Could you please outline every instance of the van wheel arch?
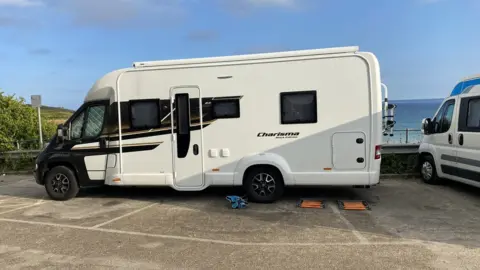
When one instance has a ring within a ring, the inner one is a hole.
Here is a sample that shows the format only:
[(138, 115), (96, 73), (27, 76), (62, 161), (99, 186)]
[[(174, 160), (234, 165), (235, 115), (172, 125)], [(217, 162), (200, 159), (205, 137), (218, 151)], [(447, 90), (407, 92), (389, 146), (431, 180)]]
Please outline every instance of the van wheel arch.
[[(71, 163), (63, 161), (59, 161), (57, 162), (51, 162), (47, 164), (47, 168), (48, 170), (44, 173), (45, 177), (49, 172), (50, 171), (56, 167), (62, 166), (67, 168), (71, 170), (78, 181), (79, 177), (78, 173), (75, 167)], [(43, 179), (43, 183), (41, 184), (45, 184), (45, 179)]]
[[(276, 166), (268, 164), (258, 164), (250, 166), (246, 169), (243, 175), (242, 183), (243, 187), (246, 192), (249, 199), (254, 202), (265, 203), (270, 203), (274, 202), (280, 198), (283, 194), (285, 185), (284, 177), (281, 171)], [(264, 180), (271, 183), (264, 188), (269, 193), (263, 196), (256, 192), (253, 187), (255, 185), (259, 186), (253, 181), (257, 181), (257, 176), (263, 176), (268, 177), (268, 180)], [(271, 187), (274, 187), (273, 192)]]

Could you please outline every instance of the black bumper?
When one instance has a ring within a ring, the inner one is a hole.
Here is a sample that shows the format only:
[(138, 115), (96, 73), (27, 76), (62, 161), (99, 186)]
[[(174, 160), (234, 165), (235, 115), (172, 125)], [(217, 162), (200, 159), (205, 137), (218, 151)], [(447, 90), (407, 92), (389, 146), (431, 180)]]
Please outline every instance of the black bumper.
[(35, 182), (40, 185), (44, 185), (44, 171), (42, 167), (43, 166), (38, 165), (35, 169), (33, 173), (34, 174)]

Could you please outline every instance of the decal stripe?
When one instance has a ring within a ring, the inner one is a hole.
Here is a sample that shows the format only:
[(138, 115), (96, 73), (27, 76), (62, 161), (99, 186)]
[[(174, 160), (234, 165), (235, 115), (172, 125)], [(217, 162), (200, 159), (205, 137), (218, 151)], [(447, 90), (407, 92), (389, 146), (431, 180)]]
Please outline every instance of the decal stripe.
[[(72, 149), (72, 153), (85, 155), (86, 156), (96, 155), (111, 154), (115, 154), (120, 152), (120, 146), (111, 146), (106, 148), (102, 148), (98, 147), (94, 147), (76, 148)], [(129, 152), (146, 151), (155, 149), (164, 142), (158, 142), (156, 143), (148, 143), (128, 144), (122, 146), (122, 152), (127, 153)]]

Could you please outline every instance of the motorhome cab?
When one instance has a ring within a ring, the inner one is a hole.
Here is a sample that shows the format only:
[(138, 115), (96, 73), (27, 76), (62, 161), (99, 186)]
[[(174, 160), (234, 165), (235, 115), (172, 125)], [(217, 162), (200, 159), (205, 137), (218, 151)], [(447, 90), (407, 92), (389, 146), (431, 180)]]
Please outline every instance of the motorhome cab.
[(65, 200), (75, 197), (80, 187), (101, 185), (124, 186), (167, 186), (180, 191), (199, 191), (211, 186), (243, 186), (251, 201), (271, 202), (279, 198), (287, 186), (310, 185), (369, 186), (379, 183), (380, 161), (380, 148), (383, 132), (381, 87), (379, 65), (373, 53), (359, 51), (357, 46), (321, 49), (195, 59), (144, 62), (134, 63), (133, 67), (114, 71), (99, 79), (86, 95), (84, 103), (58, 130), (57, 135), (38, 157), (35, 174), (37, 183), (44, 186), (51, 199)]
[(420, 158), (420, 169), (424, 182), (433, 184), (438, 183), (440, 179), (447, 179), (462, 182), (473, 186), (480, 187), (480, 75), (460, 80), (452, 91), (450, 96), (445, 99), (437, 111), (433, 119), (428, 118), (423, 120), (422, 125), (424, 136), (423, 140), (419, 148)]

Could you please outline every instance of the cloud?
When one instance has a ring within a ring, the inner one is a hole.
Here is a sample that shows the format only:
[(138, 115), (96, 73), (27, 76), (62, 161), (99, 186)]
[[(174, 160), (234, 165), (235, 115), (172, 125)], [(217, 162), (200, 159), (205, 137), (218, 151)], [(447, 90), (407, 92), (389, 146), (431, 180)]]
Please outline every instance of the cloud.
[(93, 0), (45, 0), (49, 7), (66, 14), (70, 16), (73, 23), (83, 26), (103, 26), (120, 27), (137, 26), (141, 24), (145, 26), (153, 26), (159, 23), (174, 22), (183, 16), (185, 11), (184, 4), (187, 0)]
[[(244, 3), (252, 6), (261, 7), (285, 7), (289, 8), (294, 7), (299, 4), (300, 0), (243, 0)], [(241, 0), (237, 2), (242, 2), (242, 0)]]
[(47, 55), (52, 53), (53, 52), (49, 49), (43, 48), (36, 48), (38, 49), (33, 49), (29, 51), (30, 54), (35, 55)]
[(0, 8), (1, 6), (20, 7), (25, 7), (40, 6), (44, 3), (39, 0), (0, 0)]
[(209, 30), (197, 30), (191, 32), (187, 35), (187, 39), (188, 39), (191, 41), (208, 41), (216, 39), (218, 35), (217, 34), (216, 32)]
[(0, 27), (7, 26), (15, 25), (17, 21), (13, 18), (9, 17), (0, 17)]
[(235, 14), (244, 14), (260, 9), (268, 8), (270, 9), (274, 8), (278, 8), (286, 10), (296, 10), (304, 6), (308, 2), (312, 1), (317, 2), (320, 0), (217, 0), (220, 5), (228, 11)]

